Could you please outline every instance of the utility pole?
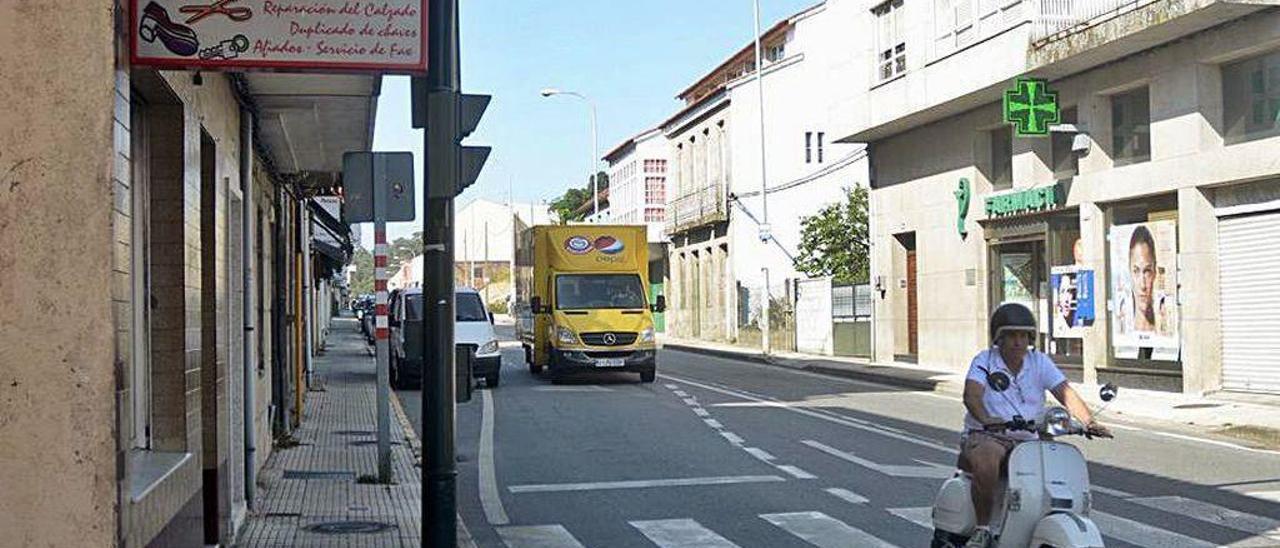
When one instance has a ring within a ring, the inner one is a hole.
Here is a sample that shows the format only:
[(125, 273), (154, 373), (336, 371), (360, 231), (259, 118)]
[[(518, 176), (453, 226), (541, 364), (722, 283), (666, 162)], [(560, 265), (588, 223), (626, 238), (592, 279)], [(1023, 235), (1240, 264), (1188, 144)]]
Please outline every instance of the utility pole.
[(414, 127), (425, 127), (425, 179), (423, 233), (423, 348), (422, 423), (424, 434), (421, 542), (424, 547), (455, 547), (457, 537), (455, 437), (456, 401), (454, 310), (455, 304), (454, 253), (454, 198), (475, 180), (491, 150), (487, 147), (460, 146), (460, 142), (475, 128), (489, 101), (489, 96), (460, 94), (458, 0), (428, 0), (428, 66), (426, 79), (415, 79), (412, 93)]
[[(765, 114), (764, 92), (762, 76), (763, 72), (763, 62), (760, 21), (760, 0), (754, 0), (754, 31), (755, 81), (757, 86), (759, 114), (759, 142), (762, 212), (762, 221), (759, 227), (759, 237), (764, 248), (763, 253), (768, 254), (768, 243), (771, 238), (771, 228), (769, 224), (767, 188)], [(771, 342), (769, 269), (767, 263), (761, 268), (764, 281), (764, 292), (762, 304), (761, 328), (762, 334), (762, 350), (765, 355), (771, 354)]]

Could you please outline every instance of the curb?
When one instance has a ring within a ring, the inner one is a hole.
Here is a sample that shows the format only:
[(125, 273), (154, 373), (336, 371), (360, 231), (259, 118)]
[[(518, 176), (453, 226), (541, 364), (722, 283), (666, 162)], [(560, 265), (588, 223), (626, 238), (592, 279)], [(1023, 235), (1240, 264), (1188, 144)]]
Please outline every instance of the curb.
[(812, 360), (800, 360), (788, 358), (777, 358), (754, 353), (686, 345), (681, 343), (665, 342), (662, 347), (684, 352), (745, 361), (772, 366), (813, 372), (833, 376), (911, 389), (941, 392), (953, 392), (945, 388), (947, 383), (929, 380), (906, 378), (901, 376), (873, 371), (856, 370), (816, 363), (804, 363)]
[[(400, 402), (399, 397), (392, 392), (390, 399), (394, 413), (403, 430), (404, 437), (415, 459), (417, 467), (421, 470), (421, 459), (422, 452), (421, 441), (412, 427), (411, 423)], [(458, 533), (457, 546), (461, 548), (478, 548), (460, 515), (457, 516), (457, 527)]]

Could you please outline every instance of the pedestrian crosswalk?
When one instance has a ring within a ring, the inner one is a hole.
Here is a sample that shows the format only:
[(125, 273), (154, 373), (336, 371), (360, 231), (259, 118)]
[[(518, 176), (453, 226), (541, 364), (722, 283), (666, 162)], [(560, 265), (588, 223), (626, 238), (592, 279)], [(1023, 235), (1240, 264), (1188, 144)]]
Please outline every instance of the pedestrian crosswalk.
[[(1127, 502), (1167, 514), (1174, 522), (1207, 524), (1235, 532), (1228, 541), (1196, 538), (1185, 531), (1201, 531), (1194, 527), (1182, 527), (1180, 531), (1172, 531), (1157, 525), (1118, 515), (1116, 509), (1108, 508), (1109, 512), (1094, 510), (1090, 515), (1110, 544), (1115, 541), (1141, 547), (1211, 548), (1216, 546), (1247, 547), (1280, 546), (1280, 520), (1230, 509), (1198, 500), (1175, 496), (1128, 498)], [(835, 494), (862, 511), (884, 512), (890, 515), (876, 521), (883, 526), (873, 530), (862, 529), (820, 511), (805, 511), (758, 514), (759, 519), (794, 540), (791, 544), (827, 548), (848, 547), (891, 548), (926, 544), (932, 530), (931, 508), (926, 506), (874, 509), (868, 508), (866, 498), (840, 488)], [(692, 518), (627, 521), (627, 525), (658, 548), (730, 548), (770, 545), (735, 537), (733, 531), (717, 531)], [(588, 545), (577, 538), (562, 525), (498, 527), (499, 536), (508, 548), (540, 548), (549, 547), (582, 548)], [(897, 544), (904, 538), (916, 538), (920, 540)]]

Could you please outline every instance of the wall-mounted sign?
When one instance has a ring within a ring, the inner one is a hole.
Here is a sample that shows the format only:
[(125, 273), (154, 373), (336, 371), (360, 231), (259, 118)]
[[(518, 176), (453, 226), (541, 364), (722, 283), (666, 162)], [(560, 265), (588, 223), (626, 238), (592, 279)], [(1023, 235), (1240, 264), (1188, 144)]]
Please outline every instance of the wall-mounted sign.
[(1050, 186), (1040, 187), (1010, 193), (988, 196), (985, 201), (985, 212), (988, 217), (996, 217), (1054, 209), (1065, 205), (1066, 193), (1059, 183)]
[(133, 65), (177, 69), (253, 69), (420, 74), (426, 71), (427, 17), (425, 0), (362, 1), (320, 0), (132, 0), (130, 39)]
[(1018, 78), (1013, 89), (1006, 90), (1003, 97), (1003, 116), (1005, 123), (1013, 124), (1016, 136), (1046, 136), (1049, 132), (1049, 126), (1059, 122), (1060, 116), (1057, 93), (1050, 90), (1046, 80), (1033, 78)]
[(958, 232), (962, 239), (967, 237), (966, 221), (970, 207), (972, 192), (970, 181), (966, 178), (961, 178), (957, 190), (953, 193), (957, 201), (958, 210), (957, 225)]

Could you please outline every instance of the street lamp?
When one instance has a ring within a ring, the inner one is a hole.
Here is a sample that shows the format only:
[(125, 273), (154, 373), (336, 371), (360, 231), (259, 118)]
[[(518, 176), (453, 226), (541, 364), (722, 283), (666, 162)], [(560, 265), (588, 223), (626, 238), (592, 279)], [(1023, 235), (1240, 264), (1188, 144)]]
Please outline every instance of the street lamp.
[(595, 103), (588, 97), (577, 92), (560, 90), (551, 87), (542, 89), (540, 93), (544, 97), (550, 97), (556, 95), (566, 95), (576, 97), (583, 100), (588, 104), (590, 112), (591, 133), (592, 145), (589, 175), (592, 183), (593, 215), (599, 222), (598, 176), (596, 167), (599, 157), (598, 153), (597, 128), (597, 112)]
[[(759, 119), (759, 142), (762, 212), (762, 220), (759, 225), (759, 237), (763, 246), (767, 248), (771, 235), (768, 211), (765, 129), (765, 110), (764, 91), (762, 79), (763, 65), (760, 20), (760, 0), (754, 0), (754, 35), (755, 81), (757, 86)], [(771, 350), (771, 343), (769, 270), (766, 262), (762, 270), (764, 281), (764, 299), (762, 305), (762, 351), (767, 356)]]

